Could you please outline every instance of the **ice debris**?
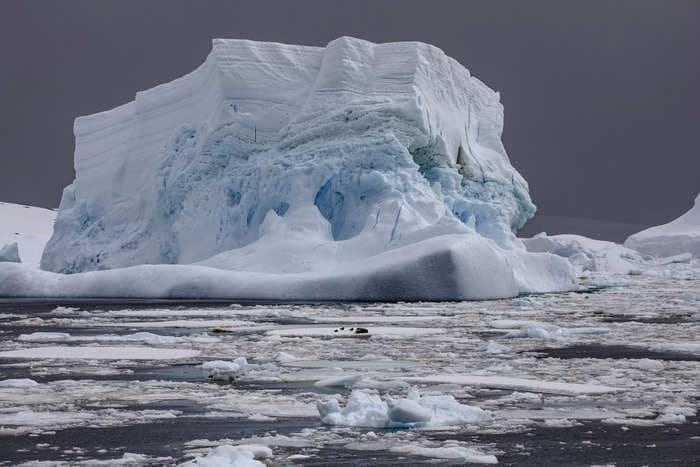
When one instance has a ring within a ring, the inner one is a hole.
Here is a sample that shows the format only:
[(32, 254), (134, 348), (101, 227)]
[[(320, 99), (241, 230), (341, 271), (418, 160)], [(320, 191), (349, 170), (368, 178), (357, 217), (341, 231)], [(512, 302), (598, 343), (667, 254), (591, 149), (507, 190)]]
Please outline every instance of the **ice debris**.
[(376, 393), (363, 390), (353, 390), (346, 402), (345, 406), (341, 407), (337, 399), (332, 398), (316, 404), (323, 424), (346, 426), (405, 428), (434, 426), (469, 425), (485, 425), (491, 423), (491, 415), (480, 408), (461, 404), (452, 395), (421, 395), (416, 391), (411, 391), (406, 398), (381, 397)]
[(225, 444), (209, 450), (207, 454), (196, 458), (190, 461), (180, 464), (180, 467), (266, 467), (266, 464), (258, 460), (272, 457), (273, 453), (269, 447), (260, 445), (235, 445)]

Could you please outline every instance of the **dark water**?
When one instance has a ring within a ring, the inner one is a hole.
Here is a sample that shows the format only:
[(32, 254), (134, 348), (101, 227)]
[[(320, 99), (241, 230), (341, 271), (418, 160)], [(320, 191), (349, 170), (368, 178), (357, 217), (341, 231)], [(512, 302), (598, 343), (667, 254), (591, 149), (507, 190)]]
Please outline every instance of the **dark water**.
[[(280, 418), (273, 422), (258, 422), (237, 418), (214, 418), (202, 416), (204, 409), (194, 402), (164, 401), (127, 408), (140, 409), (179, 410), (184, 414), (176, 418), (135, 425), (104, 428), (73, 428), (37, 436), (0, 436), (0, 464), (11, 465), (31, 460), (48, 460), (115, 459), (127, 451), (158, 457), (172, 456), (178, 461), (182, 460), (185, 442), (199, 438), (214, 440), (223, 438), (238, 439), (272, 434), (290, 434), (321, 425), (317, 418)], [(657, 465), (700, 466), (700, 418), (690, 416), (686, 424), (650, 427), (630, 427), (625, 431), (619, 426), (590, 422), (567, 428), (537, 428), (521, 433), (489, 434), (423, 432), (425, 438), (436, 441), (458, 440), (498, 449), (499, 466), (572, 466), (613, 463), (618, 466)], [(294, 454), (313, 454), (311, 458), (293, 461), (298, 465), (324, 466), (459, 465), (454, 462), (402, 455), (384, 451), (352, 451), (337, 447), (324, 447), (312, 453), (299, 448), (274, 447), (276, 460)], [(132, 308), (137, 309), (172, 307), (229, 307), (231, 301), (110, 300), (38, 301), (1, 299), (0, 313), (17, 313), (45, 318), (58, 305), (102, 310)], [(91, 379), (97, 382), (112, 380), (159, 380), (201, 382), (206, 380), (206, 372), (194, 365), (135, 367), (131, 374), (109, 375), (32, 376), (28, 368), (5, 366), (13, 361), (4, 360), (0, 369), (0, 378), (31, 378), (43, 383), (59, 379)], [(700, 357), (670, 352), (656, 352), (631, 346), (587, 344), (554, 349), (545, 348), (534, 351), (541, 358), (582, 359), (635, 359), (646, 358), (673, 361), (700, 361)], [(41, 326), (5, 326), (0, 327), (0, 339), (11, 339), (20, 334), (40, 331), (65, 332), (75, 335), (107, 332), (116, 334), (130, 332), (120, 328)], [(307, 383), (234, 383), (226, 383), (243, 390), (278, 390), (282, 394), (307, 392), (326, 393), (348, 392), (337, 388), (323, 389)], [(160, 328), (158, 334), (184, 334), (188, 330)], [(284, 324), (302, 324), (306, 319), (284, 318)], [(85, 450), (80, 454), (60, 452), (75, 446)], [(54, 450), (36, 447), (43, 442), (59, 448)], [(505, 391), (493, 391), (492, 397), (502, 396)], [(261, 318), (261, 322), (282, 322), (274, 319)]]

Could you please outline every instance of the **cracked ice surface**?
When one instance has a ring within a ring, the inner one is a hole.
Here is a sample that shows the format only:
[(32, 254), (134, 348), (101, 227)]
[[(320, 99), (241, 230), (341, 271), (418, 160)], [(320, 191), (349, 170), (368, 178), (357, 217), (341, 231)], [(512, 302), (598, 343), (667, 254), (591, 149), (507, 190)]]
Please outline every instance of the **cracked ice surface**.
[[(579, 293), (531, 295), (513, 299), (483, 302), (304, 305), (149, 305), (87, 304), (71, 307), (15, 302), (0, 302), (0, 436), (7, 447), (12, 443), (16, 463), (37, 459), (75, 463), (111, 459), (116, 463), (127, 453), (140, 453), (129, 462), (146, 464), (170, 457), (174, 463), (244, 451), (218, 446), (268, 446), (272, 451), (267, 463), (321, 463), (327, 454), (349, 460), (376, 457), (380, 465), (404, 458), (418, 464), (432, 458), (476, 462), (509, 462), (523, 450), (536, 460), (537, 450), (526, 446), (526, 434), (539, 430), (587, 429), (592, 424), (636, 436), (637, 429), (675, 427), (685, 434), (697, 423), (700, 325), (700, 280), (658, 276), (615, 277), (615, 285)], [(104, 441), (101, 453), (93, 444), (61, 445), (60, 433), (85, 433), (99, 429), (117, 430), (137, 424), (152, 426), (162, 439), (159, 449), (150, 447), (135, 432), (126, 440)], [(454, 401), (454, 407), (472, 407), (488, 416), (489, 424), (464, 421), (435, 422), (434, 407), (413, 403), (423, 397)], [(370, 428), (349, 426), (370, 408), (362, 400), (381, 408), (383, 418), (393, 408), (395, 417), (410, 421), (415, 428), (394, 431), (384, 427), (385, 422)], [(317, 405), (332, 399), (343, 414), (339, 424), (323, 424)], [(172, 426), (189, 426), (186, 438), (168, 438)], [(522, 443), (498, 443), (499, 436), (521, 436)], [(352, 391), (368, 396), (347, 408)], [(572, 441), (583, 450), (605, 441), (593, 438), (593, 444)]]

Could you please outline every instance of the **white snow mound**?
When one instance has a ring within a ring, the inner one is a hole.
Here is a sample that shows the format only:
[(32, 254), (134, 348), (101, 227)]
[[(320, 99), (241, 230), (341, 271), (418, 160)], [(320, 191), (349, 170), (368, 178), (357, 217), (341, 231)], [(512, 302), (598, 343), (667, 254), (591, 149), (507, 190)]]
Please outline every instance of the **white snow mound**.
[(661, 257), (665, 257), (688, 253), (700, 258), (700, 194), (698, 194), (691, 209), (681, 216), (669, 223), (647, 229), (632, 235), (625, 240), (625, 245), (646, 254)]
[(0, 295), (260, 298), (264, 299), (369, 300), (494, 298), (572, 288), (574, 275), (568, 262), (553, 255), (528, 253), (513, 233), (534, 213), (526, 182), (511, 165), (501, 142), (504, 111), (497, 94), (471, 75), (467, 69), (435, 47), (417, 42), (378, 44), (342, 36), (323, 48), (216, 38), (204, 64), (185, 77), (137, 94), (135, 100), (118, 108), (76, 119), (75, 181), (65, 189), (54, 231), (41, 259), (42, 270), (79, 276), (75, 278), (0, 266)]

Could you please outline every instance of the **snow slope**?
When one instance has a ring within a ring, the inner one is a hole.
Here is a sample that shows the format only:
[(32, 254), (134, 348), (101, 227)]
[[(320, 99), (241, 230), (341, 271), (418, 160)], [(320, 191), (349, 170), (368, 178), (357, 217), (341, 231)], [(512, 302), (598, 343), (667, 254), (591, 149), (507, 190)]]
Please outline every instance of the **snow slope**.
[(686, 253), (691, 253), (696, 257), (700, 257), (700, 194), (698, 194), (691, 209), (680, 217), (666, 224), (655, 226), (632, 235), (625, 241), (625, 245), (646, 254), (665, 257)]
[(0, 250), (4, 246), (16, 242), (18, 246), (18, 251), (21, 261), (31, 266), (38, 267), (44, 247), (51, 236), (56, 215), (56, 211), (36, 207), (0, 202)]
[[(122, 285), (104, 285), (107, 276), (151, 295), (139, 282), (146, 276), (157, 276), (149, 285), (158, 294), (313, 299), (496, 298), (526, 292), (568, 289), (574, 282), (569, 262), (553, 255), (528, 253), (513, 233), (534, 213), (526, 182), (510, 164), (502, 144), (503, 111), (498, 94), (470, 75), (468, 70), (433, 46), (416, 42), (378, 44), (342, 36), (323, 48), (216, 38), (204, 64), (185, 77), (137, 94), (135, 100), (118, 108), (76, 119), (75, 181), (64, 190), (55, 230), (41, 261), (42, 270), (60, 273), (86, 273), (77, 279), (35, 271), (16, 275), (13, 286), (0, 286), (0, 294), (29, 294), (134, 295)], [(138, 266), (103, 276), (86, 272), (145, 265), (197, 265), (185, 267)], [(107, 288), (90, 289), (97, 281)]]

